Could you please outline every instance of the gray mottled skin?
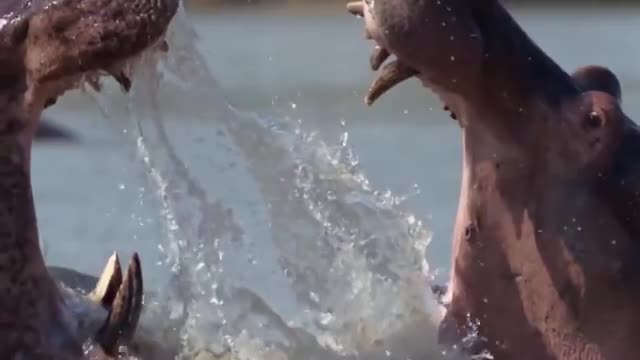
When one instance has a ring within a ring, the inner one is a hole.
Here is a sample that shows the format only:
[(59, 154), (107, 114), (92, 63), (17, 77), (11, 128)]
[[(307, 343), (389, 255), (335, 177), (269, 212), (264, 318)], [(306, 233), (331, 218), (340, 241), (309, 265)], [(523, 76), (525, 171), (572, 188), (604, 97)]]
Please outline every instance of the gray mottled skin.
[(114, 74), (127, 87), (118, 65), (150, 46), (162, 36), (177, 7), (177, 0), (87, 0), (37, 1), (4, 0), (0, 4), (0, 359), (76, 359), (82, 357), (81, 344), (90, 334), (80, 334), (76, 315), (47, 270), (39, 247), (37, 224), (30, 179), (30, 155), (32, 142), (43, 108), (55, 102), (56, 98), (76, 85), (84, 73), (104, 71)]
[[(158, 321), (153, 324), (141, 324), (136, 330), (135, 336), (126, 343), (128, 353), (141, 359), (150, 360), (173, 360), (178, 356), (182, 346), (179, 329), (184, 320), (179, 318), (175, 327), (165, 322), (161, 324), (159, 323), (167, 318), (161, 316)], [(83, 273), (65, 267), (49, 266), (48, 269), (53, 278), (66, 290), (70, 297), (79, 300), (78, 312), (82, 313), (78, 316), (84, 319), (86, 334), (95, 329), (96, 324), (100, 325), (103, 320), (103, 310), (99, 307), (93, 307), (91, 303), (87, 303), (83, 296), (93, 290), (98, 280), (96, 276)], [(153, 303), (154, 293), (147, 293), (144, 298), (147, 311), (153, 317), (155, 313), (165, 311), (165, 308), (148, 307)]]
[(463, 157), (460, 199), (453, 237), (452, 276), (445, 300), (447, 308), (439, 336), (443, 345), (461, 344), (467, 353), (479, 356), (486, 350), (497, 360), (630, 360), (638, 358), (637, 330), (640, 326), (640, 150), (640, 130), (623, 112), (619, 80), (608, 69), (590, 65), (568, 75), (529, 38), (498, 0), (375, 0), (348, 4), (349, 11), (364, 17), (367, 35), (385, 50), (376, 49), (371, 63), (379, 66), (381, 52), (397, 57), (385, 67), (369, 93), (376, 96), (413, 75), (440, 97), (462, 128)]

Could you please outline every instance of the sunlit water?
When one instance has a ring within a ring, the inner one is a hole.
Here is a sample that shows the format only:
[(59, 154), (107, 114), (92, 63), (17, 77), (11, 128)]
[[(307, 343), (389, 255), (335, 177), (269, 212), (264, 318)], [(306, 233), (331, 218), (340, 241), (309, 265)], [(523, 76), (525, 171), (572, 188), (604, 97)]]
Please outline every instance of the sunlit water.
[[(48, 261), (96, 274), (114, 248), (126, 254), (134, 250), (141, 252), (147, 287), (155, 293), (143, 322), (155, 324), (156, 338), (177, 347), (185, 358), (215, 354), (240, 359), (437, 359), (434, 328), (440, 312), (427, 288), (434, 271), (449, 265), (448, 244), (458, 188), (459, 156), (457, 130), (435, 102), (413, 83), (401, 86), (370, 110), (361, 101), (371, 76), (366, 66), (369, 46), (361, 38), (361, 25), (356, 19), (235, 14), (196, 20), (201, 40), (196, 50), (190, 21), (182, 14), (169, 30), (170, 54), (144, 57), (136, 68), (134, 86), (128, 97), (112, 85), (94, 99), (76, 95), (53, 111), (84, 136), (81, 145), (43, 145), (34, 157), (37, 202)], [(584, 18), (563, 18), (555, 23), (534, 14), (524, 18), (524, 24), (543, 35), (541, 43), (567, 68), (594, 62), (609, 64), (624, 77), (626, 106), (631, 115), (638, 112), (635, 67), (640, 54), (626, 43), (640, 30), (620, 16), (583, 25)], [(596, 43), (561, 52), (567, 41), (558, 40), (572, 25)], [(93, 121), (100, 107), (107, 121)], [(603, 41), (615, 30), (616, 43)]]

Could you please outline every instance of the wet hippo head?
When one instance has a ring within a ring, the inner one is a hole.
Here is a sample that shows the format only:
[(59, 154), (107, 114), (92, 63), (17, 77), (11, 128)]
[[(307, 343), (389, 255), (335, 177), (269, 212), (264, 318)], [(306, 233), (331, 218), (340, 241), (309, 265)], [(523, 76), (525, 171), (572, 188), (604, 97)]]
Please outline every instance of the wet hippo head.
[(397, 59), (383, 67), (366, 98), (370, 104), (386, 91), (404, 80), (415, 77), (436, 93), (459, 122), (463, 133), (463, 172), (458, 214), (454, 233), (451, 282), (448, 289), (447, 313), (441, 324), (440, 339), (444, 345), (458, 344), (468, 353), (479, 357), (487, 351), (497, 360), (558, 359), (635, 359), (640, 346), (635, 338), (640, 321), (640, 203), (637, 198), (640, 193), (640, 132), (622, 110), (619, 79), (605, 67), (587, 66), (569, 75), (531, 41), (498, 0), (368, 0), (347, 5), (350, 12), (364, 17), (367, 38), (375, 40), (377, 46), (369, 62), (375, 71), (393, 54)]
[(117, 257), (111, 258), (94, 292), (84, 297), (60, 286), (51, 277), (45, 266), (39, 246), (30, 175), (30, 159), (31, 145), (43, 108), (52, 104), (66, 91), (86, 80), (94, 81), (101, 75), (112, 75), (127, 90), (131, 83), (123, 69), (126, 61), (159, 42), (177, 9), (178, 0), (5, 0), (0, 3), (0, 359), (77, 359), (83, 356), (82, 344), (89, 339), (96, 340), (94, 355), (104, 357), (114, 355), (121, 339), (130, 337), (137, 323), (142, 303), (142, 280), (139, 260), (136, 254), (123, 277)]

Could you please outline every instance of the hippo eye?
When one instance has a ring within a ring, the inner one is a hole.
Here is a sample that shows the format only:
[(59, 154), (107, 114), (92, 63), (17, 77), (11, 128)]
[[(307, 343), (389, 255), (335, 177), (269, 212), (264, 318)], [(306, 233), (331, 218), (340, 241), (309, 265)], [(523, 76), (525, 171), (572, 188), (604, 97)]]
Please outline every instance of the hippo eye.
[(590, 130), (596, 129), (602, 126), (603, 121), (602, 120), (601, 116), (596, 112), (590, 112), (586, 117), (584, 123), (585, 129)]

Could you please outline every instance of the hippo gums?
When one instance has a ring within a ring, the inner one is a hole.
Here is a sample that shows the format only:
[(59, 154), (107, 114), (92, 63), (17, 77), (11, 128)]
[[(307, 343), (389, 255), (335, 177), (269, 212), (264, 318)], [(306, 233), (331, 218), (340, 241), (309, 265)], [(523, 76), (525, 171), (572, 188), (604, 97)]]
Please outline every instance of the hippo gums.
[(640, 319), (640, 131), (621, 109), (622, 101), (619, 81), (609, 69), (590, 65), (568, 75), (530, 39), (498, 0), (368, 0), (348, 4), (349, 12), (364, 18), (366, 36), (377, 44), (369, 64), (375, 71), (393, 54), (396, 59), (384, 66), (365, 99), (370, 104), (391, 87), (415, 76), (447, 105), (462, 129), (463, 157), (461, 190), (453, 240), (452, 275), (445, 300), (447, 311), (440, 325), (439, 340), (445, 347), (456, 345), (471, 356), (505, 360), (637, 360), (640, 347), (637, 334)]
[(83, 359), (83, 344), (94, 343), (89, 349), (94, 358), (103, 359), (116, 356), (120, 344), (131, 337), (138, 321), (142, 304), (142, 274), (138, 257), (135, 253), (126, 272), (122, 274), (117, 256), (111, 257), (93, 293), (83, 295), (64, 287), (53, 278), (45, 265), (39, 245), (37, 223), (32, 193), (30, 171), (31, 145), (38, 126), (41, 112), (66, 91), (86, 80), (98, 88), (98, 77), (111, 74), (127, 90), (131, 82), (124, 68), (126, 61), (151, 47), (162, 46), (162, 38), (178, 6), (178, 0), (2, 0), (0, 6), (0, 358), (32, 360), (43, 359)]

